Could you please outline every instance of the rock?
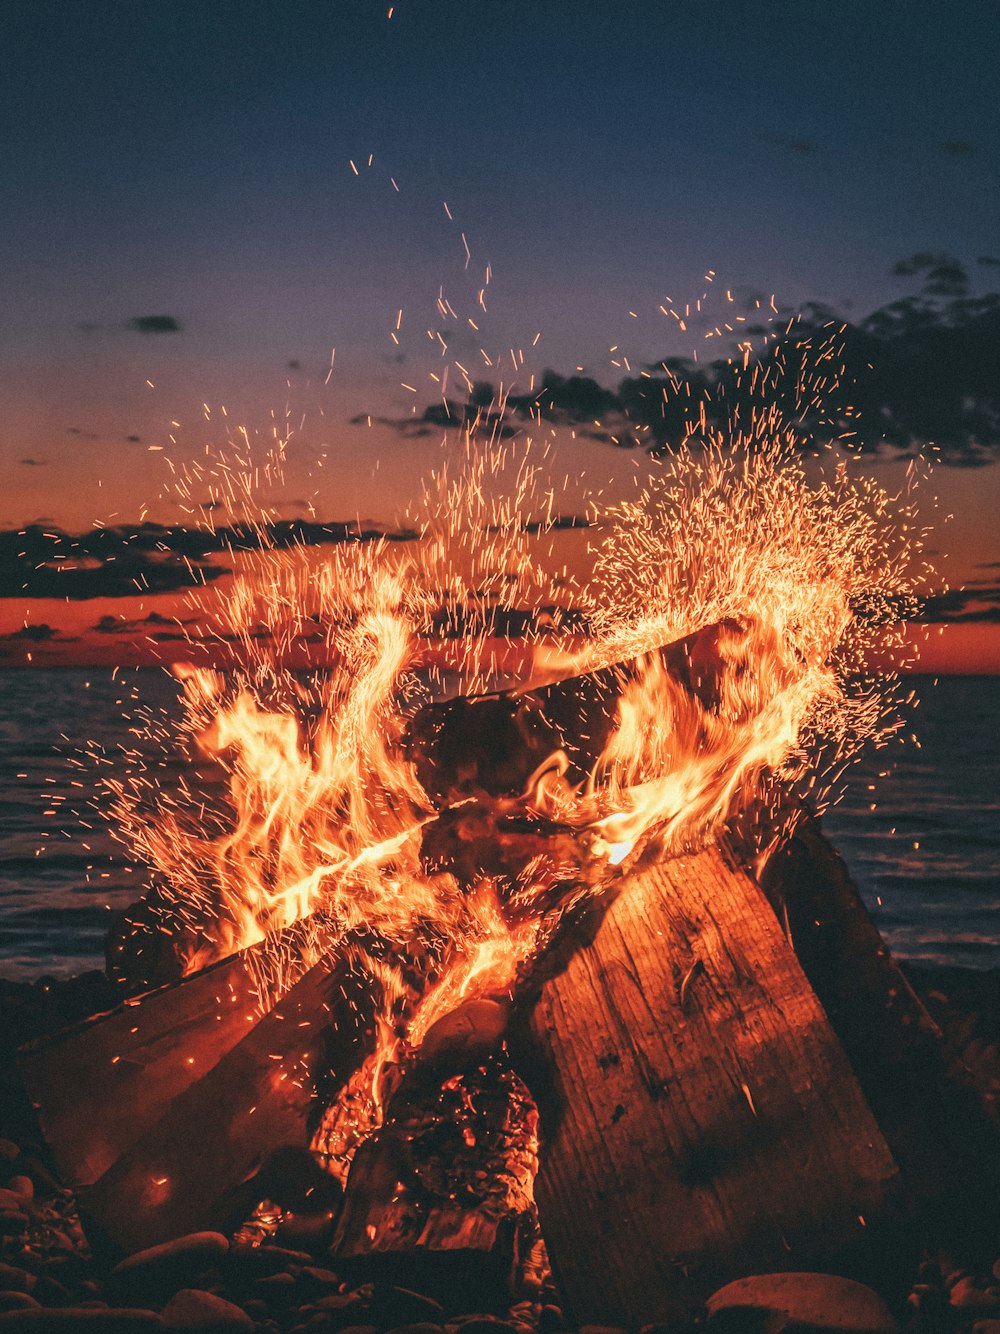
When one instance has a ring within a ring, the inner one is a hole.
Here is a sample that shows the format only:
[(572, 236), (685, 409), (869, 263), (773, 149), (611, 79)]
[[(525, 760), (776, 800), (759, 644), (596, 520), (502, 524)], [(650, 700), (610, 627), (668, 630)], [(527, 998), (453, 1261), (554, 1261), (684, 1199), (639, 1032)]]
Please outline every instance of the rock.
[(579, 1334), (628, 1334), (623, 1328), (614, 1326), (594, 1325), (585, 1325), (580, 1327)]
[(1000, 1291), (993, 1287), (981, 1289), (971, 1277), (961, 1277), (951, 1286), (950, 1299), (951, 1306), (964, 1309), (996, 1311), (1000, 1309)]
[(377, 1328), (373, 1325), (348, 1325), (340, 1327), (339, 1334), (377, 1334)]
[(349, 1321), (351, 1317), (361, 1314), (362, 1299), (356, 1292), (347, 1293), (329, 1293), (313, 1299), (312, 1305), (318, 1310), (344, 1317), (345, 1322)]
[(115, 1308), (69, 1307), (53, 1310), (38, 1307), (0, 1313), (0, 1331), (28, 1330), (33, 1334), (64, 1334), (75, 1329), (88, 1331), (95, 1334), (162, 1334), (163, 1326), (156, 1312), (143, 1308)]
[(315, 1258), (308, 1253), (265, 1244), (256, 1247), (239, 1244), (232, 1247), (226, 1259), (225, 1266), (227, 1274), (238, 1277), (251, 1278), (264, 1277), (290, 1270), (298, 1271), (301, 1266), (311, 1265)]
[(258, 1278), (254, 1283), (253, 1288), (254, 1293), (262, 1298), (272, 1306), (287, 1306), (291, 1304), (295, 1292), (296, 1282), (295, 1276), (286, 1271), (276, 1273)]
[(388, 1329), (403, 1325), (428, 1323), (443, 1324), (443, 1307), (434, 1299), (401, 1287), (389, 1287), (376, 1291), (372, 1304), (372, 1317), (380, 1327)]
[(550, 1303), (542, 1306), (539, 1317), (539, 1334), (558, 1334), (566, 1329), (563, 1312), (560, 1307)]
[(229, 1249), (228, 1239), (218, 1232), (201, 1232), (187, 1235), (133, 1254), (116, 1265), (108, 1281), (109, 1291), (119, 1295), (131, 1294), (145, 1298), (161, 1297), (165, 1299), (181, 1288), (189, 1286), (191, 1281), (226, 1255)]
[(236, 1334), (240, 1331), (254, 1330), (255, 1321), (237, 1305), (219, 1296), (203, 1291), (192, 1289), (182, 1289), (174, 1295), (163, 1309), (161, 1316), (164, 1326), (169, 1330), (202, 1331), (206, 1334)]
[(490, 999), (469, 1000), (443, 1016), (430, 1027), (419, 1049), (419, 1059), (433, 1066), (446, 1061), (456, 1066), (467, 1065), (480, 1061), (495, 1051), (507, 1026), (510, 1010), (509, 1005)]
[(4, 1138), (0, 1138), (0, 1167), (13, 1164), (20, 1157), (21, 1151), (20, 1147), (11, 1140)]
[(397, 1326), (387, 1332), (387, 1334), (443, 1334), (443, 1327), (438, 1324), (427, 1322), (414, 1322), (414, 1323)]
[(887, 1305), (873, 1290), (855, 1281), (827, 1274), (793, 1272), (750, 1276), (731, 1283), (714, 1293), (707, 1302), (708, 1321), (713, 1334), (725, 1334), (726, 1329), (746, 1329), (748, 1315), (756, 1316), (756, 1323), (767, 1326), (768, 1334), (776, 1334), (779, 1329), (846, 1331), (850, 1334), (895, 1334), (895, 1321)]
[(37, 1281), (36, 1275), (16, 1266), (0, 1263), (0, 1292), (17, 1292), (28, 1293), (32, 1292)]
[(25, 1175), (18, 1174), (8, 1179), (7, 1189), (15, 1193), (25, 1204), (33, 1200), (35, 1188), (32, 1179)]
[(974, 1334), (1000, 1334), (1000, 1319), (984, 1319), (974, 1323), (972, 1329)]
[(519, 1327), (511, 1322), (485, 1315), (473, 1315), (455, 1322), (462, 1334), (519, 1334)]
[(317, 1289), (323, 1292), (335, 1291), (339, 1288), (341, 1280), (337, 1274), (330, 1270), (319, 1266), (307, 1265), (300, 1270), (299, 1281), (308, 1288)]
[(8, 1290), (0, 1292), (0, 1313), (17, 1310), (41, 1309), (40, 1303), (33, 1297), (27, 1293), (19, 1291)]

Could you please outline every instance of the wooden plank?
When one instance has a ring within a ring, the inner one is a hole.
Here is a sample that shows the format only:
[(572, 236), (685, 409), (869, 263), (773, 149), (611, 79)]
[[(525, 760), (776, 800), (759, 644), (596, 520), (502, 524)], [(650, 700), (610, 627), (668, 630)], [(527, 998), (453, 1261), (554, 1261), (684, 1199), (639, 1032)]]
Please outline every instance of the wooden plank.
[(983, 1103), (971, 1074), (949, 1056), (936, 1024), (885, 944), (842, 860), (814, 821), (804, 821), (767, 865), (761, 881), (781, 920), (786, 921), (796, 954), (833, 1027), (921, 1212), (923, 1237), (964, 1253), (1000, 1228), (1000, 1131), (995, 1114)]
[(172, 1099), (162, 1116), (93, 1185), (79, 1192), (80, 1208), (91, 1236), (130, 1252), (193, 1230), (233, 1228), (254, 1202), (242, 1187), (271, 1151), (287, 1143), (308, 1146), (318, 1079), (332, 1068), (346, 1078), (369, 1029), (352, 963), (345, 958), (314, 965), (277, 1005), (216, 1063), (208, 1073)]
[(215, 1065), (260, 1019), (262, 1012), (254, 981), (253, 956), (260, 946), (233, 956), (178, 983), (126, 1000), (116, 1009), (23, 1048), (18, 1056), (18, 1067), (63, 1181), (72, 1188), (91, 1184), (158, 1120), (172, 1100)]
[(520, 794), (534, 770), (557, 750), (565, 751), (569, 764), (567, 777), (577, 783), (589, 772), (617, 724), (617, 705), (624, 685), (640, 676), (648, 657), (658, 656), (671, 676), (708, 708), (718, 703), (719, 684), (746, 639), (744, 628), (734, 621), (724, 621), (635, 659), (528, 690), (513, 690), (428, 704), (416, 713), (407, 730), (406, 750), (426, 791), (442, 805), (482, 793), (492, 797)]
[(540, 1102), (542, 1146), (536, 1192), (543, 1233), (570, 1309), (577, 1318), (634, 1326), (668, 1319), (677, 1299), (697, 1301), (730, 1279), (753, 1272), (847, 1266), (868, 1252), (894, 1211), (899, 1182), (897, 1168), (824, 1014), (762, 893), (739, 866), (716, 847), (630, 873), (604, 914), (572, 928), (556, 944), (526, 1013), (531, 1057), (520, 1068)]

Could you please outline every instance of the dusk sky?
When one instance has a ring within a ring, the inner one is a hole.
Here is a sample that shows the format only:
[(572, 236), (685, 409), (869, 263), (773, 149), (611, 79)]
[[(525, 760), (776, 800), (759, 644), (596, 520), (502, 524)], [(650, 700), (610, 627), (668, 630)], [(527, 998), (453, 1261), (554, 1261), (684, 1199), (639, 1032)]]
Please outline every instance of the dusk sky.
[[(109, 548), (87, 549), (89, 574), (62, 600), (43, 576), (52, 538), (18, 538), (28, 525), (77, 537), (100, 525), (192, 522), (163, 491), (167, 466), (243, 424), (253, 436), (291, 430), (286, 488), (271, 499), (284, 517), (392, 525), (441, 450), (440, 401), (465, 402), (464, 374), (525, 394), (531, 376), (591, 377), (609, 391), (597, 418), (577, 385), (552, 399), (549, 417), (571, 509), (589, 484), (619, 486), (650, 464), (642, 444), (622, 449), (621, 420), (635, 421), (623, 380), (669, 356), (705, 363), (726, 349), (703, 338), (730, 311), (817, 323), (833, 314), (850, 325), (848, 351), (872, 379), (859, 381), (864, 462), (893, 485), (903, 471), (897, 457), (929, 444), (940, 449), (933, 487), (955, 519), (934, 538), (943, 575), (959, 588), (927, 613), (949, 627), (927, 666), (1000, 671), (1000, 297), (1000, 162), (995, 70), (1000, 69), (1000, 13), (992, 3), (633, 3), (443, 0), (199, 3), (176, 0), (7, 0), (0, 8), (1, 179), (0, 661), (110, 661), (127, 656), (128, 632), (107, 629), (171, 613), (177, 585), (141, 599), (106, 572)], [(675, 311), (709, 291), (704, 318), (681, 330)]]

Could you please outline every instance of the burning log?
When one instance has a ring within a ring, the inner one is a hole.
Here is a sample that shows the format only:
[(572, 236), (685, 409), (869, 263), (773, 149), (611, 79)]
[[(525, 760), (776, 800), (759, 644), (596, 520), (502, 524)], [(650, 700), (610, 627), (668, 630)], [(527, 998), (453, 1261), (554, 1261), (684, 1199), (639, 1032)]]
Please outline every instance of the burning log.
[(493, 797), (523, 793), (534, 771), (560, 749), (568, 759), (567, 779), (574, 784), (584, 780), (605, 748), (616, 724), (618, 705), (624, 687), (639, 678), (649, 658), (657, 658), (674, 682), (710, 709), (718, 704), (721, 679), (727, 673), (738, 673), (747, 638), (744, 628), (734, 621), (724, 621), (635, 659), (530, 690), (511, 690), (475, 697), (462, 697), (425, 706), (412, 719), (407, 737), (408, 750), (423, 788), (443, 805), (481, 793)]
[(332, 1250), (340, 1270), (365, 1278), (389, 1274), (394, 1282), (414, 1285), (421, 1292), (440, 1292), (453, 1302), (464, 1299), (500, 1306), (509, 1303), (511, 1275), (536, 1234), (532, 1191), (537, 1162), (537, 1111), (527, 1088), (503, 1059), (489, 1058), (462, 1071), (425, 1063), (409, 1073), (389, 1103), (383, 1125), (354, 1155)]
[(540, 1099), (542, 1144), (536, 1189), (542, 1230), (570, 1307), (583, 1318), (638, 1325), (667, 1319), (678, 1298), (698, 1298), (737, 1276), (767, 1269), (849, 1268), (869, 1251), (898, 1207), (899, 1173), (853, 1072), (766, 899), (744, 871), (718, 848), (633, 871), (600, 919), (570, 929), (552, 949), (527, 1019), (530, 1060), (521, 1070)]
[(232, 1229), (254, 1206), (252, 1174), (275, 1148), (290, 1143), (306, 1146), (317, 1103), (317, 1070), (337, 1070), (342, 1076), (357, 1060), (368, 1026), (351, 959), (315, 964), (287, 994), (204, 1075), (170, 1100), (161, 1117), (89, 1187), (80, 1193), (81, 1213), (88, 1217), (90, 1236), (102, 1235), (127, 1251), (147, 1247), (186, 1232), (205, 1228)]
[(39, 1123), (65, 1183), (75, 1188), (92, 1184), (162, 1116), (173, 1100), (214, 1066), (223, 1055), (244, 1038), (264, 1013), (258, 995), (253, 960), (261, 945), (229, 958), (183, 981), (124, 1001), (118, 1008), (23, 1048), (18, 1059), (22, 1078), (37, 1111)]

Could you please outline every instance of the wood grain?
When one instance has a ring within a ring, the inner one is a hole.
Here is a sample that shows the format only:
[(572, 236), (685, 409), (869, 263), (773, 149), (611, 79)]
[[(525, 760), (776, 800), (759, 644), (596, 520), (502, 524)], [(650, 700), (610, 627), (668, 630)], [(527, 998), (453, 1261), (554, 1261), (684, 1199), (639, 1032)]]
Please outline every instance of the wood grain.
[(637, 1325), (667, 1318), (679, 1297), (700, 1297), (737, 1276), (765, 1270), (824, 1267), (863, 1243), (865, 1231), (893, 1211), (898, 1171), (831, 1027), (759, 887), (716, 846), (705, 851), (634, 871), (586, 941), (573, 929), (557, 946), (528, 1018), (534, 1057), (549, 1069), (549, 1087), (542, 1101), (540, 1170), (536, 1190), (542, 1230), (571, 1310), (587, 1319)]

